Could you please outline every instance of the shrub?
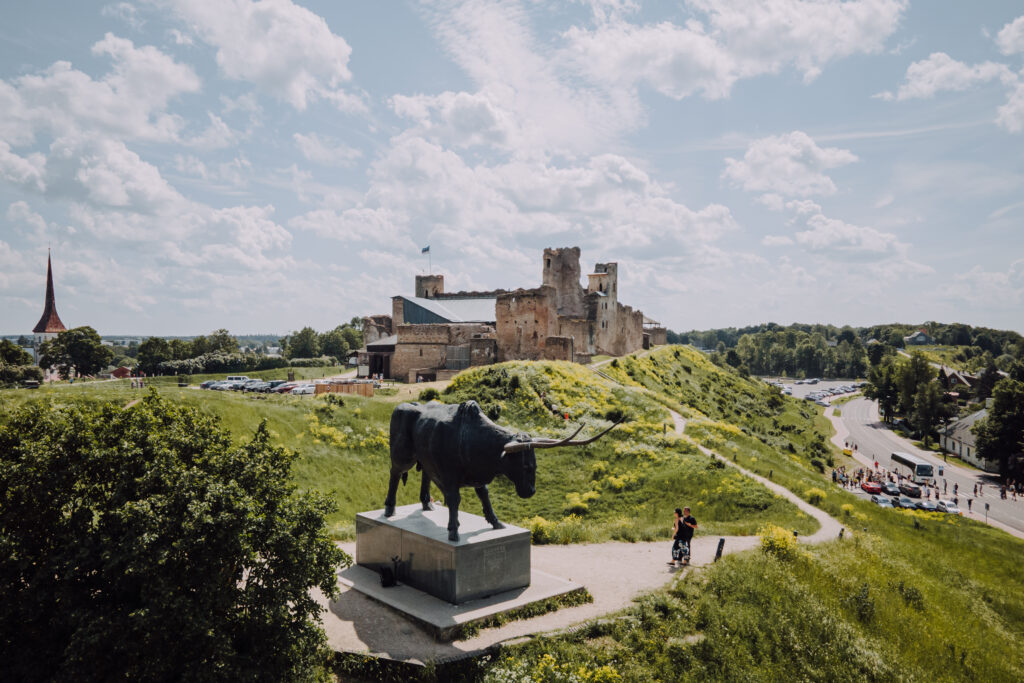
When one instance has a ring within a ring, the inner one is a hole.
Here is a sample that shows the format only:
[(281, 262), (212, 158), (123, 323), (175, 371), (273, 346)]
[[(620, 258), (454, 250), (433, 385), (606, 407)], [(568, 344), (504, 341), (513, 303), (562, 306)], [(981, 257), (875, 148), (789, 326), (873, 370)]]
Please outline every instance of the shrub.
[(869, 585), (865, 581), (856, 591), (847, 596), (844, 600), (845, 605), (852, 611), (861, 622), (866, 624), (871, 622), (875, 613), (875, 605), (873, 600), (870, 595)]
[(826, 497), (826, 492), (821, 489), (816, 487), (808, 488), (804, 493), (804, 498), (813, 505), (820, 505)]
[(796, 558), (799, 554), (798, 541), (792, 532), (773, 524), (766, 524), (758, 532), (760, 539), (760, 547), (763, 552), (784, 561), (790, 561)]
[(538, 515), (525, 521), (524, 524), (531, 532), (531, 536), (533, 544), (538, 545), (547, 544), (553, 542), (553, 534), (555, 526), (554, 522), (547, 520), (543, 517)]
[(292, 367), (329, 367), (335, 365), (335, 358), (326, 356), (315, 358), (294, 358), (289, 361), (289, 365)]
[(440, 397), (440, 392), (435, 388), (426, 388), (419, 393), (418, 399), (419, 401), (428, 402), (432, 400), (438, 400)]
[(824, 461), (818, 458), (811, 458), (810, 464), (821, 473), (825, 473), (825, 468), (826, 466)]

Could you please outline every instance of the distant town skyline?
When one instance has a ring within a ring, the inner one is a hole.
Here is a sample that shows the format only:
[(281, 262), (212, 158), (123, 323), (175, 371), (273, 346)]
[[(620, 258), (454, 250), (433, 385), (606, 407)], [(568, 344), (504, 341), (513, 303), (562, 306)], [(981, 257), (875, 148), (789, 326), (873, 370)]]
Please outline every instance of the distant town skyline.
[(47, 245), (52, 247), (55, 298), (65, 326), (91, 325), (102, 335), (198, 335), (223, 327), (237, 334), (286, 333), (308, 325), (324, 331), (357, 316), (389, 312), (391, 295), (412, 294), (414, 276), (431, 264), (450, 290), (531, 287), (541, 280), (538, 253), (545, 247), (580, 246), (584, 274), (596, 262), (619, 262), (621, 297), (675, 331), (791, 322), (863, 325), (934, 320), (1024, 331), (1024, 7), (1015, 2), (945, 3), (899, 0), (689, 0), (673, 3), (591, 0), (563, 3), (460, 1), (373, 3), (163, 0), (96, 4), (65, 1), (0, 7), (0, 334), (29, 336), (44, 307)]

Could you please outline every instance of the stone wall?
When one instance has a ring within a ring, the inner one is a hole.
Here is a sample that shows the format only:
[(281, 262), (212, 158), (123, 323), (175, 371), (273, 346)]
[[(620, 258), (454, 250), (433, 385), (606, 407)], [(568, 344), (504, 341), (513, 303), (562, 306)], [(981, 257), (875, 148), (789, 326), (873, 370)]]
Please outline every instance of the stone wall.
[(488, 338), (475, 338), (470, 340), (470, 366), (488, 365), (496, 362), (498, 357), (497, 344), (496, 337), (492, 336)]
[(419, 298), (432, 298), (444, 293), (444, 275), (417, 275), (415, 278), (415, 296)]
[(573, 360), (574, 339), (570, 337), (560, 336), (551, 336), (546, 338), (542, 356), (546, 360), (558, 360), (569, 361)]
[(391, 359), (391, 374), (394, 378), (403, 380), (407, 378), (411, 371), (434, 368), (444, 368), (447, 358), (447, 346), (470, 344), (477, 343), (483, 348), (489, 342), (493, 347), (494, 341), (494, 329), (487, 325), (475, 323), (463, 323), (461, 324), (404, 324), (396, 327), (397, 341), (394, 354)]
[(400, 296), (394, 296), (392, 299), (392, 320), (393, 330), (397, 330), (398, 326), (404, 325), (404, 298)]
[(650, 336), (650, 341), (651, 345), (663, 345), (667, 344), (667, 328), (663, 327), (648, 327), (646, 331)]
[(559, 317), (558, 336), (573, 338), (574, 342), (574, 349), (576, 354), (594, 354), (595, 343), (594, 331), (595, 327), (594, 321), (585, 319), (574, 319)]
[(546, 286), (531, 290), (519, 290), (499, 296), (496, 303), (498, 361), (515, 360), (536, 360), (542, 358), (545, 340), (551, 336), (557, 336), (557, 326), (558, 322), (554, 304), (555, 298), (554, 288)]

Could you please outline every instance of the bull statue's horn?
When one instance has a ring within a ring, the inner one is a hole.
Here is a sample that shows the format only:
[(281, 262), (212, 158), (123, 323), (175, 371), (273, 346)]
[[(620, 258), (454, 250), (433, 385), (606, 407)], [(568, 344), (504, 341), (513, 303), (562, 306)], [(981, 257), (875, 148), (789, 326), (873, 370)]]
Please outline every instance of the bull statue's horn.
[(582, 429), (582, 425), (575, 433), (565, 439), (560, 440), (542, 439), (534, 439), (530, 444), (535, 448), (551, 448), (563, 446), (583, 446), (594, 442), (601, 438), (622, 422), (621, 418), (599, 434), (589, 439), (578, 441), (572, 441), (572, 438), (576, 436)]
[[(573, 434), (561, 440), (549, 439), (539, 439), (535, 438), (525, 442), (521, 441), (511, 441), (504, 445), (504, 453), (513, 453), (537, 447), (545, 448), (566, 444), (583, 429), (582, 423)], [(541, 445), (543, 444), (551, 444), (549, 445)]]

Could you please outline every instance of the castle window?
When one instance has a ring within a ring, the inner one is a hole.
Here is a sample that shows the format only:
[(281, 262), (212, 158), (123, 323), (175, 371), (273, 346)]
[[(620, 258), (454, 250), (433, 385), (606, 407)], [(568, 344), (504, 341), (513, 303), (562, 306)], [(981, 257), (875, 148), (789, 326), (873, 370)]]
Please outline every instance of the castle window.
[(423, 354), (423, 350), (421, 349), (419, 349), (419, 356), (422, 356)]
[(546, 268), (550, 269), (551, 265), (551, 261), (549, 257), (547, 260), (546, 258)]

